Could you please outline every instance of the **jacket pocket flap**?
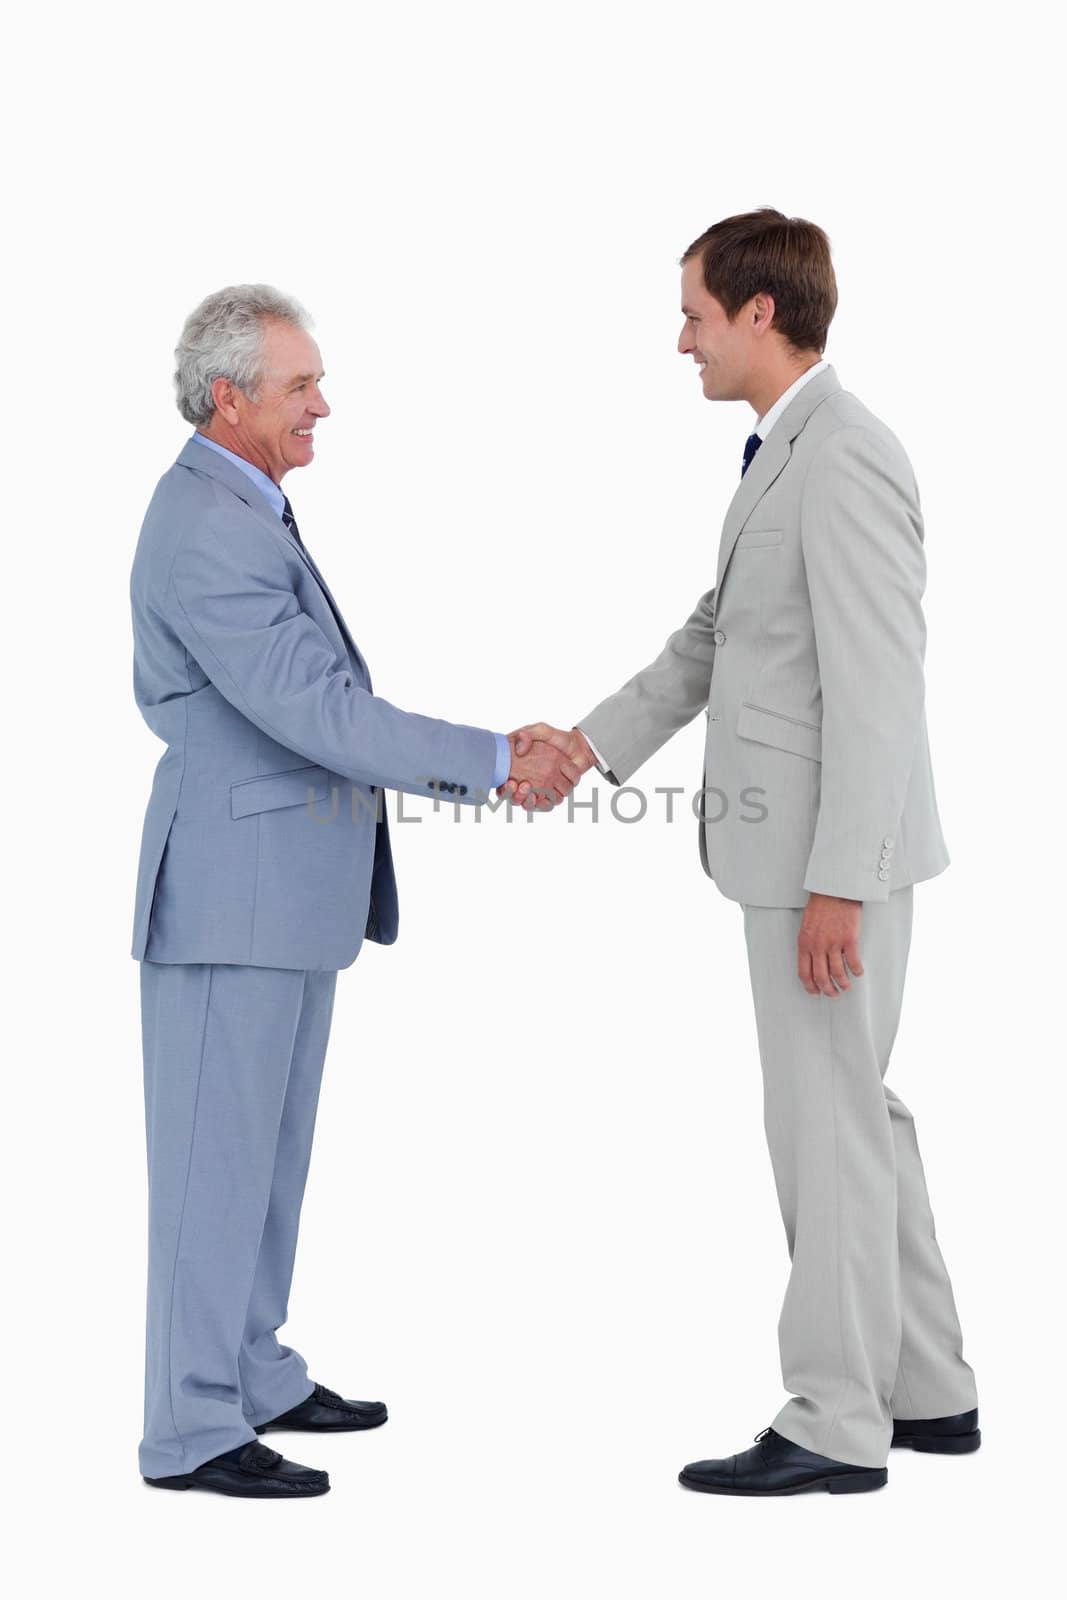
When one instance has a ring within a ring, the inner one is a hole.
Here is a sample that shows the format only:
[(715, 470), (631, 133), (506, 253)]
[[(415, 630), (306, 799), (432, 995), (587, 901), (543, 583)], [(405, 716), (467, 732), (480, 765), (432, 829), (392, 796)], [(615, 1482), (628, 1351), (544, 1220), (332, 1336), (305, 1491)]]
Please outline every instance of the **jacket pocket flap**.
[(815, 725), (782, 713), (743, 702), (739, 713), (736, 732), (739, 736), (817, 761), (821, 761), (821, 728)]
[(740, 534), (735, 544), (735, 549), (742, 549), (760, 547), (778, 546), (783, 543), (784, 535), (784, 529), (746, 529)]
[(328, 798), (329, 789), (329, 772), (317, 764), (237, 781), (231, 785), (231, 812), (233, 819), (271, 809), (306, 804), (310, 797), (312, 802)]

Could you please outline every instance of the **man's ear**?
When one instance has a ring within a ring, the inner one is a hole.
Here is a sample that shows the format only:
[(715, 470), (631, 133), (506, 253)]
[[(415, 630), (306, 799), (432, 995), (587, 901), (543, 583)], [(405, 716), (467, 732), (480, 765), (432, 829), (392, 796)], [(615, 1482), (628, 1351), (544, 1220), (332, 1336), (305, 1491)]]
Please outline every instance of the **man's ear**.
[(230, 380), (220, 377), (212, 381), (211, 392), (214, 406), (219, 415), (233, 427), (239, 420), (239, 413), (235, 403), (236, 389)]
[(770, 331), (773, 325), (775, 310), (775, 304), (773, 296), (767, 293), (761, 292), (755, 295), (750, 303), (749, 312), (752, 330), (760, 338)]

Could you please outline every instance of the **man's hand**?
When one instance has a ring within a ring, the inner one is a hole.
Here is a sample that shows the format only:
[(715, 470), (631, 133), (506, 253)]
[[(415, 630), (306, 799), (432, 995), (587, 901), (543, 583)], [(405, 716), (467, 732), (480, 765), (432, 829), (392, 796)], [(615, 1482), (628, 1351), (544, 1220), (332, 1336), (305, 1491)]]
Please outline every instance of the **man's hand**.
[(799, 978), (808, 994), (837, 998), (839, 989), (850, 990), (849, 970), (854, 977), (863, 975), (859, 947), (862, 901), (811, 893), (803, 917), (797, 942)]
[[(596, 765), (596, 760), (583, 734), (576, 728), (569, 731), (559, 729), (542, 722), (522, 727), (509, 736), (514, 756), (523, 757), (539, 743), (553, 748), (561, 759), (561, 771), (575, 773), (569, 787), (577, 783), (582, 775)], [(510, 794), (515, 803), (523, 804), (530, 785), (516, 779), (513, 759), (513, 774), (500, 792)]]
[(498, 790), (498, 794), (510, 796), (515, 804), (526, 804), (528, 799), (533, 809), (550, 809), (570, 792), (581, 775), (581, 769), (574, 763), (553, 743), (538, 737), (528, 728), (508, 735), (512, 755), (511, 770), (507, 782)]

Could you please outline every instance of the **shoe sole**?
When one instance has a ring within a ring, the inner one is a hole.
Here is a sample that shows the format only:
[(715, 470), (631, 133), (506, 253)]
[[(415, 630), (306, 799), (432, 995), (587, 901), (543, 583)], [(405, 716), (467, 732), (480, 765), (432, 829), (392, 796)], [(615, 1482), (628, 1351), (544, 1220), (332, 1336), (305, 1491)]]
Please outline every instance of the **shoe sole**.
[(242, 1489), (217, 1486), (200, 1482), (185, 1474), (156, 1479), (145, 1477), (143, 1481), (150, 1486), (173, 1490), (199, 1490), (232, 1497), (251, 1498), (296, 1499), (316, 1497), (328, 1492), (331, 1486), (328, 1482), (322, 1485), (291, 1490), (279, 1490), (266, 1487)]
[(682, 1486), (704, 1493), (757, 1497), (776, 1497), (823, 1490), (838, 1494), (865, 1492), (878, 1489), (886, 1485), (888, 1476), (887, 1468), (856, 1474), (836, 1474), (800, 1485), (774, 1489), (757, 1489), (709, 1485), (687, 1478), (684, 1473), (678, 1475)]
[(318, 1427), (306, 1425), (272, 1422), (257, 1426), (254, 1430), (258, 1435), (268, 1431), (289, 1431), (318, 1434), (338, 1432), (361, 1431), (368, 1431), (381, 1426), (388, 1421), (388, 1415), (377, 1420), (364, 1423), (338, 1424)]
[(978, 1449), (981, 1443), (981, 1433), (979, 1429), (972, 1432), (958, 1435), (925, 1435), (910, 1437), (893, 1438), (892, 1448), (909, 1448), (922, 1453), (957, 1454), (970, 1453)]

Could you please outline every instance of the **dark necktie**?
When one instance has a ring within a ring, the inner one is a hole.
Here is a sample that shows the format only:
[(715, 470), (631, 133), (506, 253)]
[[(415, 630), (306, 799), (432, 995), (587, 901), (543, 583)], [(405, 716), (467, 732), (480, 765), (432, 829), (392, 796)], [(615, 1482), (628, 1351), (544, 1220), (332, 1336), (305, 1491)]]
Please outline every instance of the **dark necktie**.
[(297, 542), (302, 546), (302, 542), (292, 508), (287, 496), (284, 499), (284, 507), (282, 513), (282, 522), (291, 533)]
[(745, 445), (741, 477), (743, 478), (762, 443), (762, 440), (758, 433), (754, 433), (747, 438)]

